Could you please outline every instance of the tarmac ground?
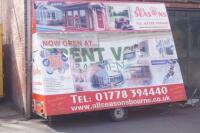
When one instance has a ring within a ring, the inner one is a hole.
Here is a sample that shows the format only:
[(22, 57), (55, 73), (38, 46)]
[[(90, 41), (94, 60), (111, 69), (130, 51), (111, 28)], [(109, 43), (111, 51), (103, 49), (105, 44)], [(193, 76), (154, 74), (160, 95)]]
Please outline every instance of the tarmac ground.
[(108, 133), (200, 133), (200, 104), (194, 106), (184, 107), (177, 105), (170, 106), (169, 109), (157, 107), (151, 108), (132, 110), (129, 111), (129, 116), (127, 120), (120, 122), (111, 122), (108, 117), (106, 112), (98, 112), (82, 114), (77, 115), (73, 116), (61, 116), (54, 119), (52, 123), (49, 122), (39, 117), (31, 120), (26, 120), (15, 108), (10, 102), (5, 104), (0, 104), (0, 133), (103, 133), (101, 132)]

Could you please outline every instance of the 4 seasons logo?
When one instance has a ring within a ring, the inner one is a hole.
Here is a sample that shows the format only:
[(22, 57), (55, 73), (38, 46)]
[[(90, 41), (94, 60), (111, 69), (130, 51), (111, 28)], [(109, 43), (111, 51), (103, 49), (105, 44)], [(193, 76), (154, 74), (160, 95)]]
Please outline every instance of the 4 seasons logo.
[(150, 17), (148, 18), (152, 17), (163, 18), (167, 17), (167, 15), (166, 11), (160, 10), (156, 7), (143, 8), (143, 7), (136, 6), (135, 11), (134, 10), (135, 17), (139, 17), (143, 18), (144, 17)]

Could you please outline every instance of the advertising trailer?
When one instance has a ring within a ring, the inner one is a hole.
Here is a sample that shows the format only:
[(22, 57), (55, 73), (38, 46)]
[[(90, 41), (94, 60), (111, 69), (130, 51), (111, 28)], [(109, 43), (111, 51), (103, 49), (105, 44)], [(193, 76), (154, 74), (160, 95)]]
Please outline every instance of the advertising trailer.
[(125, 119), (127, 116), (127, 108), (132, 107), (169, 103), (182, 101), (186, 101), (186, 95), (178, 59), (166, 9), (164, 4), (160, 3), (147, 3), (115, 2), (98, 2), (80, 1), (76, 2), (70, 1), (36, 1), (34, 3), (33, 17), (33, 29), (35, 29), (33, 34), (32, 53), (33, 60), (32, 65), (33, 110), (37, 114), (45, 118), (61, 115), (63, 115), (104, 110), (109, 110), (113, 120), (118, 121)]

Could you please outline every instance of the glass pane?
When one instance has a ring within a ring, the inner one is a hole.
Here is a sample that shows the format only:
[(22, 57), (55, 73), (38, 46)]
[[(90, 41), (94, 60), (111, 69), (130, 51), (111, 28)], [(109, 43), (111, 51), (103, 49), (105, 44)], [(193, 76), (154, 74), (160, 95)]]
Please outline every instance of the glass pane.
[(87, 24), (86, 11), (84, 10), (80, 10), (80, 19), (81, 27), (83, 28), (87, 28)]
[(67, 12), (68, 16), (72, 16), (72, 11), (69, 11)]
[(48, 11), (47, 16), (47, 18), (50, 19), (50, 13)]
[(98, 27), (100, 28), (104, 28), (103, 18), (103, 14), (102, 11), (97, 11)]
[(56, 19), (55, 14), (55, 12), (53, 12), (52, 15), (52, 19)]
[(73, 11), (74, 23), (74, 25), (76, 28), (80, 28), (80, 18), (77, 10), (75, 11)]
[(73, 20), (72, 11), (68, 11), (67, 14), (68, 26), (73, 26)]

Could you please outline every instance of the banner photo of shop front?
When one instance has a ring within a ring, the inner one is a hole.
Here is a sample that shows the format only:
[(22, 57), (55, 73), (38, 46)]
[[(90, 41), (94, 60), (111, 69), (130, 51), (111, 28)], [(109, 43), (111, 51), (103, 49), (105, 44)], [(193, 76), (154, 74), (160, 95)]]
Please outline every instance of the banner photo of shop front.
[(33, 35), (33, 99), (34, 111), (43, 116), (48, 116), (74, 113), (108, 109), (120, 107), (139, 106), (173, 102), (186, 100), (186, 97), (181, 72), (173, 39), (171, 32), (161, 32), (157, 33), (102, 33), (98, 34), (88, 33), (74, 33), (42, 34), (38, 33)]
[(93, 31), (129, 31), (129, 32), (150, 30), (155, 31), (166, 30), (170, 30), (170, 26), (166, 9), (164, 3), (149, 3), (117, 2), (89, 2), (85, 1), (81, 2), (67, 0), (66, 2), (52, 1), (51, 0), (47, 1), (43, 0), (44, 1), (35, 0), (34, 5), (34, 12), (33, 10), (34, 16), (33, 20), (34, 25), (33, 29), (37, 32), (54, 32), (59, 31), (64, 32)]

